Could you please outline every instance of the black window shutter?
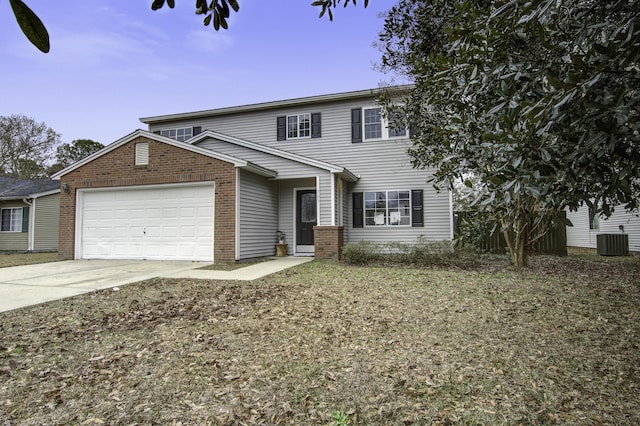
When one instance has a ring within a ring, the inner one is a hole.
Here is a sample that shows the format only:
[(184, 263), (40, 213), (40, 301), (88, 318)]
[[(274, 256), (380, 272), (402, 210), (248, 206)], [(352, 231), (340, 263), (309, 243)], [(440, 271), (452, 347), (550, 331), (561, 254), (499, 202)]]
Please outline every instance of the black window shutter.
[(319, 113), (312, 113), (311, 116), (311, 138), (320, 138), (321, 136), (321, 113), (317, 112)]
[(161, 133), (161, 131), (157, 130), (158, 131), (153, 131), (154, 134), (160, 135)]
[(363, 207), (363, 192), (352, 192), (353, 216), (353, 228), (363, 228), (363, 218), (364, 214)]
[(202, 131), (202, 127), (200, 126), (194, 126), (192, 129), (192, 136), (195, 136), (201, 133)]
[(277, 119), (277, 140), (280, 141), (286, 140), (286, 116), (278, 116)]
[(352, 143), (362, 143), (362, 113), (361, 108), (355, 108), (351, 110), (351, 123)]
[(29, 214), (29, 208), (30, 207), (27, 206), (23, 207), (22, 226), (22, 232), (28, 232)]
[(412, 220), (412, 227), (424, 227), (423, 200), (423, 190), (411, 190), (411, 198)]

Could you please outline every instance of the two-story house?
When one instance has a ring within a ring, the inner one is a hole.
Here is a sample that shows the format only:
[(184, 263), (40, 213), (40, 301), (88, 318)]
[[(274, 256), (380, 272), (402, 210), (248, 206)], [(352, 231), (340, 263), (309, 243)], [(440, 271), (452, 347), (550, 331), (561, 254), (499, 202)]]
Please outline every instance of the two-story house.
[(64, 258), (118, 258), (229, 261), (273, 255), (278, 230), (285, 234), (289, 255), (314, 255), (320, 258), (337, 258), (343, 244), (361, 240), (411, 242), (422, 236), (430, 240), (452, 239), (452, 200), (447, 192), (437, 193), (427, 181), (431, 172), (412, 168), (406, 151), (410, 143), (408, 129), (389, 127), (381, 108), (376, 102), (376, 90), (364, 90), (280, 101), (142, 118), (148, 129), (135, 131), (55, 175), (61, 182), (60, 255)]

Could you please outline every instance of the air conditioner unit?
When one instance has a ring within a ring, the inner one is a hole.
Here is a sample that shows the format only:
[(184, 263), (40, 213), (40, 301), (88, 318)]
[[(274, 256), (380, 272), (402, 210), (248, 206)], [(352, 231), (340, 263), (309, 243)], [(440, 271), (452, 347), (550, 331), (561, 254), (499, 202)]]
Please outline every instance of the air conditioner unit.
[(597, 251), (598, 255), (607, 256), (629, 256), (629, 247), (628, 234), (597, 234)]

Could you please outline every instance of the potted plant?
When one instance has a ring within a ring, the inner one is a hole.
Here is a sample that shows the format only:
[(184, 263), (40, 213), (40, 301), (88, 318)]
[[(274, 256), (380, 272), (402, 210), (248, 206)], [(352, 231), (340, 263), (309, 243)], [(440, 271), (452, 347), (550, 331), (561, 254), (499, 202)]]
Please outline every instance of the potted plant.
[(277, 231), (276, 256), (281, 257), (286, 257), (287, 255), (287, 246), (288, 246), (285, 241), (285, 233), (281, 231)]

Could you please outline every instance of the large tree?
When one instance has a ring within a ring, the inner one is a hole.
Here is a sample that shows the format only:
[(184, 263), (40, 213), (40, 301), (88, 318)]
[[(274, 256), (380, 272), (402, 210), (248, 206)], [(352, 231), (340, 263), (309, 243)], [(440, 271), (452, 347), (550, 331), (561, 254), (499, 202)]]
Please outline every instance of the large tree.
[(22, 115), (13, 115), (9, 116), (0, 116), (0, 174), (25, 179), (46, 177), (46, 168), (53, 158), (56, 146), (60, 143), (60, 135), (43, 123), (39, 123), (29, 117)]
[(83, 159), (104, 147), (104, 145), (98, 142), (88, 139), (78, 139), (68, 143), (63, 144), (57, 147), (56, 152), (56, 163), (48, 169), (49, 174), (52, 174), (74, 163)]
[(640, 190), (640, 21), (638, 0), (442, 0), (420, 1), (401, 0), (389, 13), (381, 37), (384, 67), (404, 74), (416, 82), (406, 100), (404, 111), (415, 125), (414, 146), (410, 151), (415, 167), (435, 167), (434, 184), (451, 187), (455, 180), (466, 181), (470, 173), (479, 180), (472, 206), (487, 219), (495, 218), (506, 238), (514, 265), (526, 266), (528, 248), (545, 233), (555, 216), (566, 208), (575, 209), (585, 201), (608, 216), (616, 205), (623, 204), (629, 209), (638, 209)]
[[(11, 6), (15, 17), (22, 31), (32, 44), (44, 53), (48, 53), (50, 49), (50, 44), (49, 35), (45, 26), (36, 14), (21, 0), (9, 0)], [(232, 10), (238, 13), (239, 9), (239, 4), (237, 0), (195, 0), (195, 13), (198, 15), (204, 15), (203, 22), (205, 26), (211, 25), (217, 32), (220, 28), (228, 29), (228, 24), (227, 20), (230, 16)], [(320, 17), (328, 15), (330, 20), (334, 19), (332, 9), (337, 7), (343, 0), (314, 0), (312, 6), (321, 8)], [(153, 0), (151, 6), (151, 10), (158, 10), (166, 5), (170, 8), (174, 8), (175, 4), (175, 0)], [(355, 5), (358, 0), (344, 0), (345, 7), (351, 2)], [(364, 0), (364, 6), (367, 7), (369, 0)]]

